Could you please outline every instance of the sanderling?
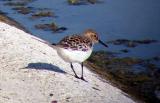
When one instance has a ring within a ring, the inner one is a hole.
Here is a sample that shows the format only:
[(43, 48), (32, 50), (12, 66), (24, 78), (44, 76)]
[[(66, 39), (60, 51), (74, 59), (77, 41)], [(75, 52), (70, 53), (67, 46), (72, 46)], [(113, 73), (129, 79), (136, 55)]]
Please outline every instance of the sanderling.
[[(69, 62), (72, 69), (74, 73), (76, 78), (80, 79), (85, 80), (83, 76), (83, 62), (90, 57), (91, 54), (93, 50), (93, 45), (96, 43), (100, 43), (106, 47), (109, 47), (99, 39), (98, 35), (94, 30), (90, 29), (89, 29), (87, 30), (82, 34), (84, 35), (75, 35), (77, 34), (73, 35), (64, 37), (60, 42), (56, 44), (52, 44), (56, 49), (58, 54), (64, 61)], [(78, 77), (78, 76), (75, 71), (73, 65), (71, 64), (76, 62), (81, 64), (82, 72), (81, 77)]]

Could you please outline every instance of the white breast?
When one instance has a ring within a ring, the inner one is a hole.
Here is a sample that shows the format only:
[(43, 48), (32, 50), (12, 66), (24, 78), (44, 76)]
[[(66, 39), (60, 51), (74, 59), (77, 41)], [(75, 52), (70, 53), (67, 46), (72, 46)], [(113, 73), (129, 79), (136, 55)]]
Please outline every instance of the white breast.
[(57, 48), (57, 52), (58, 54), (64, 61), (69, 62), (79, 62), (80, 63), (84, 61), (89, 58), (92, 52), (92, 49), (91, 49), (87, 51), (78, 51), (74, 50), (74, 51), (70, 49), (66, 49), (58, 47)]

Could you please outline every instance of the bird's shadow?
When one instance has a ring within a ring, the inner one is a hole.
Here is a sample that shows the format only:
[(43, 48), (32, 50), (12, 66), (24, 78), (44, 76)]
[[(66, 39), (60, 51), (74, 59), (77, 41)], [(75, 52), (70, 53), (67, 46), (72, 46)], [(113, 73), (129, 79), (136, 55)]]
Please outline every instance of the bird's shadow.
[(43, 70), (47, 70), (56, 72), (65, 74), (66, 72), (61, 69), (60, 68), (56, 66), (51, 64), (38, 62), (39, 63), (29, 63), (27, 67), (24, 68), (27, 68), (32, 69)]

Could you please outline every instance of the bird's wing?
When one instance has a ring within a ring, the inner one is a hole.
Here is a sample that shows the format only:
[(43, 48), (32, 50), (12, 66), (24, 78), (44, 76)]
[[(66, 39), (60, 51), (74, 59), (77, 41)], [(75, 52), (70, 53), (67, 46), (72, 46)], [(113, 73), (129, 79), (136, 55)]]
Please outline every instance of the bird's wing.
[(67, 49), (75, 50), (84, 51), (89, 50), (87, 49), (91, 48), (92, 44), (92, 42), (88, 39), (82, 36), (78, 35), (70, 35), (72, 36), (67, 36), (60, 41), (57, 45), (57, 46)]

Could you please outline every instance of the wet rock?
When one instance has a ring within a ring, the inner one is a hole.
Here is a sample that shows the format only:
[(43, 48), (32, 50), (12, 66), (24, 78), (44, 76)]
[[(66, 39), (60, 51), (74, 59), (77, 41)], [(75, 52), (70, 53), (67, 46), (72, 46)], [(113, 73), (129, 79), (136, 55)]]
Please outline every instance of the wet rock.
[(15, 10), (22, 14), (28, 14), (32, 12), (31, 9), (32, 8), (26, 7), (22, 7), (24, 6), (20, 7), (16, 7), (12, 9)]
[(129, 47), (136, 47), (137, 45), (138, 44), (132, 41), (128, 41), (130, 42), (126, 43), (126, 46)]
[(89, 3), (94, 4), (98, 1), (96, 0), (87, 0)]
[(129, 66), (143, 62), (141, 60), (141, 59), (130, 57), (126, 57), (122, 58), (113, 58), (111, 61), (111, 63), (116, 64), (114, 63), (118, 63), (119, 66), (120, 64), (123, 65), (128, 65), (126, 66), (131, 65)]
[(128, 53), (130, 51), (127, 49), (121, 49), (123, 50), (119, 50), (124, 53)]
[(51, 30), (55, 32), (59, 30), (58, 29), (59, 27), (54, 23), (52, 23), (48, 25)]
[(46, 31), (50, 30), (54, 32), (62, 32), (68, 29), (65, 27), (58, 27), (54, 22), (50, 24), (41, 24), (35, 25), (35, 28), (40, 29), (42, 29)]
[(129, 42), (129, 40), (125, 39), (118, 39), (116, 40), (109, 41), (106, 43), (111, 43), (115, 45), (121, 45)]
[(146, 81), (150, 81), (151, 79), (149, 76), (143, 73), (142, 75), (142, 72), (140, 76), (139, 74), (135, 75), (135, 77), (133, 79), (134, 82), (138, 82), (138, 83), (142, 82), (142, 83)]
[(57, 30), (57, 31), (62, 32), (68, 29), (65, 27), (59, 27)]
[(8, 13), (0, 11), (0, 15), (6, 15)]
[(160, 60), (160, 56), (157, 56), (153, 57), (154, 60), (159, 61)]
[(142, 40), (134, 40), (132, 41), (140, 44), (148, 44), (153, 43), (158, 41), (156, 40), (149, 39), (146, 39)]
[(78, 0), (68, 0), (68, 3), (72, 5), (77, 5), (81, 2)]
[(50, 11), (41, 11), (39, 12), (38, 12), (32, 15), (33, 19), (34, 18), (47, 17), (53, 17), (54, 15), (54, 13)]
[(109, 41), (106, 43), (110, 43), (116, 45), (123, 45), (129, 47), (135, 47), (139, 45), (140, 44), (148, 44), (158, 42), (157, 40), (148, 39), (140, 40), (132, 40), (122, 39), (118, 39), (116, 40)]
[(71, 5), (84, 5), (89, 4), (87, 3), (93, 4), (97, 3), (97, 0), (68, 0), (68, 3)]
[(46, 31), (49, 30), (49, 24), (39, 24), (35, 25), (35, 28), (40, 29), (42, 29)]

